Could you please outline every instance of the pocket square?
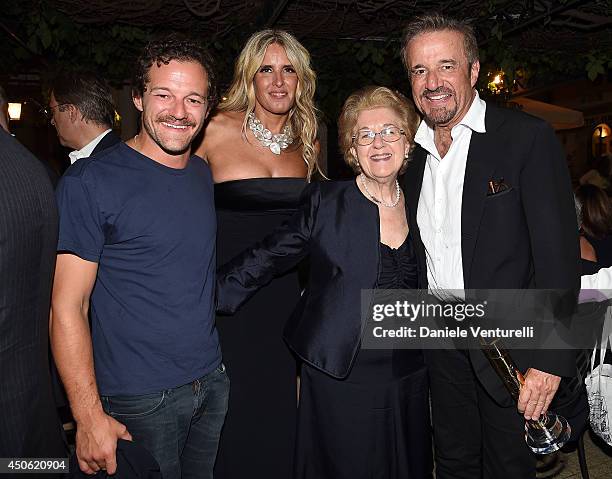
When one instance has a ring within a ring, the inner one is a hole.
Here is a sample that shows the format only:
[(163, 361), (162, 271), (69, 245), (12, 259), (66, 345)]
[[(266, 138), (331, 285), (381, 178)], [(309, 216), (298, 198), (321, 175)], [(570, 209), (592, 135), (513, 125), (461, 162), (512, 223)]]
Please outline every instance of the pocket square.
[(503, 178), (497, 179), (499, 180), (491, 179), (488, 184), (487, 196), (491, 196), (509, 190), (510, 186), (505, 182)]

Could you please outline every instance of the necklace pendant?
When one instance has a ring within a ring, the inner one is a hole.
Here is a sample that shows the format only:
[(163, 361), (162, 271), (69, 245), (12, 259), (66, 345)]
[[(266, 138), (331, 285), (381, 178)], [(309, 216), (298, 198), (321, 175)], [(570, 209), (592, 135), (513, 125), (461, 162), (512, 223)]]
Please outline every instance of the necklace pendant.
[(292, 131), (290, 125), (285, 125), (282, 132), (274, 135), (271, 131), (264, 127), (260, 120), (256, 119), (254, 112), (248, 114), (248, 127), (253, 133), (256, 139), (265, 147), (269, 148), (272, 153), (276, 155), (280, 155), (281, 151), (293, 143)]

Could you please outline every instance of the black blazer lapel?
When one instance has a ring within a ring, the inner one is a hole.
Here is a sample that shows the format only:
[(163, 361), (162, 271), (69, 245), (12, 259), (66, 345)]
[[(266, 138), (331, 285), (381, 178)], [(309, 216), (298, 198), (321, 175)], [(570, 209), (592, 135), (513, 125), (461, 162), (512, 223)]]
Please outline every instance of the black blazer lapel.
[(419, 288), (426, 288), (427, 284), (427, 272), (425, 252), (420, 236), (417, 220), (417, 215), (418, 205), (427, 155), (427, 151), (417, 145), (407, 169), (401, 180), (402, 187), (404, 192), (409, 229), (413, 240), (417, 257), (417, 263), (419, 279)]
[(496, 114), (495, 108), (487, 105), (485, 120), (486, 133), (472, 132), (465, 171), (462, 200), (461, 234), (462, 238), (462, 256), (464, 283), (464, 288), (469, 289), (471, 269), (474, 259), (474, 251), (488, 189), (488, 182), (491, 178), (496, 165), (496, 150), (499, 146), (497, 130), (503, 121), (502, 117)]
[(413, 215), (416, 223), (416, 213), (421, 190), (423, 177), (427, 154), (426, 150), (417, 145), (412, 158), (404, 175), (402, 180), (402, 184), (409, 214)]

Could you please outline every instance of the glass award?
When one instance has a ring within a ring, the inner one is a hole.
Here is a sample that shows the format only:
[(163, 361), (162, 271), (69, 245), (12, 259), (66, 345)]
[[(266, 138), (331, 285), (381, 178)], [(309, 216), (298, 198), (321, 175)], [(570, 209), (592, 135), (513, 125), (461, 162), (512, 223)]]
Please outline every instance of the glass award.
[[(525, 441), (534, 453), (541, 454), (549, 454), (562, 448), (569, 438), (571, 433), (571, 428), (566, 418), (549, 411), (536, 420), (527, 420), (525, 424)], [(520, 389), (524, 383), (524, 378), (511, 357), (508, 351), (499, 340), (495, 340), (490, 343), (481, 342), (482, 350), (515, 402), (518, 402)]]

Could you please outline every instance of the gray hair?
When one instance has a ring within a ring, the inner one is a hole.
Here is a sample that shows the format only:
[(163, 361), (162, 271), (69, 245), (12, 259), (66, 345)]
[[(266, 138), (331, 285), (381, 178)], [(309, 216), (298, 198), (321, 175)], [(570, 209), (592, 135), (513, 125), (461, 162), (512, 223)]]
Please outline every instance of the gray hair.
[(58, 104), (71, 104), (78, 108), (84, 120), (88, 121), (111, 128), (114, 122), (115, 109), (112, 94), (111, 88), (106, 81), (97, 74), (93, 72), (77, 71), (64, 71), (55, 78), (52, 85), (51, 90)]
[(470, 65), (479, 60), (479, 54), (478, 45), (473, 27), (465, 20), (460, 20), (437, 13), (433, 13), (417, 17), (408, 23), (404, 30), (401, 52), (402, 60), (408, 72), (410, 72), (410, 66), (407, 62), (407, 50), (409, 42), (421, 34), (442, 31), (446, 30), (455, 31), (462, 34), (464, 38), (464, 50), (467, 60)]

